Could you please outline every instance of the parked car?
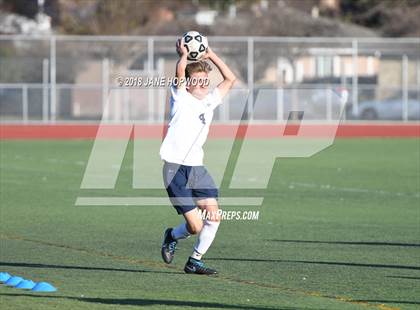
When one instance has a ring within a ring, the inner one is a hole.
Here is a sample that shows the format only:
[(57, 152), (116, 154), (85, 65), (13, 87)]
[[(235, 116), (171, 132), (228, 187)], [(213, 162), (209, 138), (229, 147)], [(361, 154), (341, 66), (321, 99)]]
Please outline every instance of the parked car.
[[(358, 109), (358, 113), (353, 113), (353, 118), (367, 120), (403, 120), (403, 109), (404, 101), (401, 92), (391, 97), (383, 100), (375, 100), (360, 102)], [(407, 115), (409, 120), (420, 120), (420, 101), (417, 92), (410, 92), (407, 100), (407, 104), (408, 108)]]

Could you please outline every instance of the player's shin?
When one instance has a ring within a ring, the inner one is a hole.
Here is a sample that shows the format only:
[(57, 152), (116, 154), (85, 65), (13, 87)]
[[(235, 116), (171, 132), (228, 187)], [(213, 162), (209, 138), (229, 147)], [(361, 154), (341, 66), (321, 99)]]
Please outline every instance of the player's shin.
[(205, 220), (204, 223), (203, 227), (194, 246), (194, 250), (192, 255), (191, 256), (192, 258), (200, 260), (201, 258), (207, 251), (211, 245), (216, 235), (218, 228), (220, 224), (220, 221), (213, 221)]
[(188, 231), (186, 222), (184, 222), (182, 223), (176, 227), (175, 226), (172, 230), (172, 238), (175, 240), (183, 239), (187, 238), (192, 234)]

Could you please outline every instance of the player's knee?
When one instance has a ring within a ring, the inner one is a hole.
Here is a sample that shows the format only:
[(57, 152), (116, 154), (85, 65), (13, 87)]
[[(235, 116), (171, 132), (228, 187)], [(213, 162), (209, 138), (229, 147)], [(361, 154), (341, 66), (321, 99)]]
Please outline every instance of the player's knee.
[(207, 213), (207, 219), (214, 222), (220, 222), (221, 220), (221, 211), (222, 210), (218, 209), (217, 204), (215, 205), (208, 205), (206, 209)]
[(212, 222), (220, 223), (221, 219), (221, 217), (219, 212), (218, 210), (214, 212), (213, 215), (214, 216), (211, 216), (209, 220)]

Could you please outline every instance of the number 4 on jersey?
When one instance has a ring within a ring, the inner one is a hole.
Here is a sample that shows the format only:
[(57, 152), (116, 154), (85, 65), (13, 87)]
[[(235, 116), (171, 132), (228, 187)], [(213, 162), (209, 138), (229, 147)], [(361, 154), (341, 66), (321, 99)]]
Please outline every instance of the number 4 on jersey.
[(201, 113), (199, 116), (200, 121), (201, 119), (202, 124), (206, 124), (206, 122), (205, 118), (204, 113)]

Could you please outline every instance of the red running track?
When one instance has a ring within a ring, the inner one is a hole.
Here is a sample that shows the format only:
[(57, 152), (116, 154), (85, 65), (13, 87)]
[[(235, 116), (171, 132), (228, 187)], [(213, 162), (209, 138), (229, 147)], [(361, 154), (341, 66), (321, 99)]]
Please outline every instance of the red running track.
[[(238, 127), (233, 125), (225, 124), (213, 124), (210, 130), (209, 138), (227, 138), (232, 137), (243, 138), (246, 132), (248, 137), (253, 138), (276, 138), (284, 136), (289, 137), (294, 137), (297, 133), (301, 137), (324, 137), (334, 132), (335, 128), (328, 124), (306, 125), (294, 125), (264, 124), (242, 125)], [(32, 124), (25, 125), (15, 124), (0, 124), (0, 140), (21, 139), (93, 139), (97, 137), (99, 126), (98, 124), (61, 124), (57, 123), (52, 125)], [(378, 124), (370, 123), (360, 123), (358, 124), (343, 124), (339, 126), (336, 132), (336, 137), (343, 138), (375, 137), (404, 138), (416, 138), (420, 137), (420, 123), (411, 123), (407, 124), (397, 123), (382, 123)], [(118, 124), (112, 125), (108, 124), (102, 126), (98, 136), (106, 138), (124, 138), (132, 134), (133, 125), (124, 125)], [(135, 136), (145, 138), (163, 138), (164, 126), (160, 125), (135, 125)]]

